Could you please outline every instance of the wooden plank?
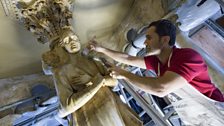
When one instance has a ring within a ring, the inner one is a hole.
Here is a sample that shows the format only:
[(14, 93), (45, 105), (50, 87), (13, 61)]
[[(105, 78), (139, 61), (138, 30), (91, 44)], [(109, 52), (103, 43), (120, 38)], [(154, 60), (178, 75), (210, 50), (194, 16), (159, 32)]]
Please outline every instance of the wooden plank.
[(191, 36), (191, 37), (196, 45), (206, 52), (211, 58), (211, 59), (216, 61), (221, 67), (224, 67), (224, 39), (218, 34), (210, 29), (206, 26), (202, 28), (201, 28), (198, 32)]

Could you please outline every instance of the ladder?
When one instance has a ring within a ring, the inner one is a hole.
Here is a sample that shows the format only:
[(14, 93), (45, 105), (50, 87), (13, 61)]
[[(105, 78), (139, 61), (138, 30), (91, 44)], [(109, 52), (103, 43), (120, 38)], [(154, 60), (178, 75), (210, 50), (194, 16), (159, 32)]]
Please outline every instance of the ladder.
[[(134, 87), (129, 83), (124, 80), (118, 80), (119, 84), (118, 83), (118, 87), (124, 99), (126, 104), (131, 108), (134, 109), (135, 105), (133, 108), (133, 101), (136, 101), (137, 106), (140, 106), (140, 109), (137, 110), (139, 117), (143, 119), (145, 124), (143, 125), (146, 126), (182, 126), (182, 122), (171, 105), (169, 105), (163, 109), (161, 109), (154, 99), (153, 96), (138, 89)], [(140, 76), (156, 76), (156, 74), (151, 71), (144, 71), (139, 68), (135, 67), (129, 67), (129, 71)], [(152, 119), (150, 120), (144, 120), (145, 116), (146, 118), (148, 116)]]

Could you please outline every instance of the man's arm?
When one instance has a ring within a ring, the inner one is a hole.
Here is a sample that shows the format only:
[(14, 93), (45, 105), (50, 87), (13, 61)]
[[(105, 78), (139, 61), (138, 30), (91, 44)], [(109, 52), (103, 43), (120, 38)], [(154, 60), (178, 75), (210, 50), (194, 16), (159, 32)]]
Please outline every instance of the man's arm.
[(93, 50), (104, 54), (117, 61), (121, 63), (122, 63), (138, 67), (145, 69), (146, 69), (146, 64), (145, 66), (144, 58), (140, 57), (131, 56), (127, 54), (120, 52), (116, 51), (100, 46), (95, 42), (91, 42), (89, 46), (91, 50)]
[(167, 71), (163, 76), (155, 78), (153, 77), (142, 77), (131, 73), (127, 71), (123, 70), (119, 68), (114, 68), (113, 70), (112, 68), (111, 76), (118, 79), (124, 79), (129, 82), (133, 85), (148, 93), (161, 97), (163, 97), (168, 94), (176, 90), (177, 89), (181, 88), (187, 84), (188, 84), (187, 82), (184, 78), (177, 74), (173, 72)]

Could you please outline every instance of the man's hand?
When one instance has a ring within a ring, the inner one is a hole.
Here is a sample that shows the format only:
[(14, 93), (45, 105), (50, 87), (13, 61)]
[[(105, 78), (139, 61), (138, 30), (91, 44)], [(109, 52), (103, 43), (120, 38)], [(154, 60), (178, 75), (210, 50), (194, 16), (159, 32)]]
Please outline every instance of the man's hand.
[(104, 76), (105, 81), (104, 82), (103, 86), (115, 87), (118, 83), (117, 79), (112, 78), (111, 76), (107, 75), (108, 76)]
[(122, 69), (118, 67), (112, 67), (108, 70), (110, 71), (110, 76), (116, 79), (125, 79), (128, 72), (128, 71)]
[(97, 41), (94, 40), (94, 38), (90, 40), (88, 44), (87, 48), (92, 51), (93, 50), (97, 52), (102, 52), (103, 48), (103, 47), (98, 44)]

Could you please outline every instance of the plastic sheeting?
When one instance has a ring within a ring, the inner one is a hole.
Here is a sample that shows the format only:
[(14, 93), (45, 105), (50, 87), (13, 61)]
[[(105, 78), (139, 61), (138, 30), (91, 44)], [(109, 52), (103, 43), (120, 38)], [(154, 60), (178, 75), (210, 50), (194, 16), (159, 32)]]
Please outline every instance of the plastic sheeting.
[[(27, 120), (29, 120), (36, 117), (40, 114), (49, 109), (53, 106), (59, 102), (57, 96), (56, 96), (54, 97), (53, 97), (49, 99), (43, 103), (41, 104), (44, 105), (48, 105), (45, 107), (39, 107), (37, 110), (33, 111), (26, 112), (24, 113), (16, 119), (15, 120), (13, 124), (15, 125)], [(68, 124), (67, 120), (62, 119), (57, 117), (56, 115), (55, 117), (56, 112), (53, 112), (52, 114), (42, 117), (44, 119), (38, 119), (28, 122), (25, 124), (22, 125), (25, 126), (30, 126), (32, 123), (32, 126), (56, 126), (62, 124), (64, 125), (62, 126), (68, 126)], [(1, 123), (0, 125), (1, 126)]]
[(184, 31), (188, 31), (193, 28), (204, 22), (207, 19), (216, 13), (220, 10), (219, 4), (216, 1), (212, 0), (208, 0), (203, 3), (204, 4), (199, 5), (199, 3), (202, 1), (200, 0), (188, 0), (187, 2), (180, 7), (177, 11), (178, 17), (179, 17), (178, 22), (179, 22), (182, 24), (179, 26), (180, 30)]

